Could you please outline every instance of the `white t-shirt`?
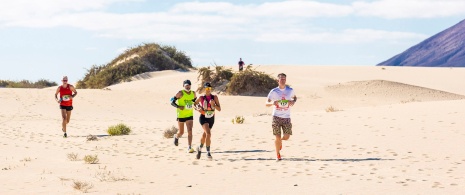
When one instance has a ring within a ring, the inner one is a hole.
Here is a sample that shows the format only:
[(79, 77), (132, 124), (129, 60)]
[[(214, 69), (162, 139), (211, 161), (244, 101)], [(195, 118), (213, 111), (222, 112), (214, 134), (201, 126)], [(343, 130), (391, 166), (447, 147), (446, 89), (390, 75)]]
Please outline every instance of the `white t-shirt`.
[(282, 118), (290, 118), (290, 110), (289, 101), (293, 98), (295, 94), (293, 89), (287, 86), (286, 87), (285, 89), (281, 89), (277, 87), (271, 90), (267, 97), (267, 98), (271, 100), (271, 102), (278, 101), (279, 101), (278, 106), (273, 106), (273, 111), (272, 115), (275, 116)]

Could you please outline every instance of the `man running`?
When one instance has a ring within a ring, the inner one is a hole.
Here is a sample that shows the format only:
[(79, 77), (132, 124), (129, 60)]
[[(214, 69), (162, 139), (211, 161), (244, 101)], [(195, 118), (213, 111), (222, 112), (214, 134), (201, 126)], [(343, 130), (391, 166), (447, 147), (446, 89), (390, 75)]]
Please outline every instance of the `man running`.
[[(280, 153), (281, 148), (282, 150), (282, 140), (288, 140), (292, 134), (292, 125), (290, 117), (290, 108), (294, 105), (297, 100), (296, 96), (293, 89), (286, 85), (286, 74), (280, 73), (277, 77), (277, 81), (279, 86), (271, 90), (267, 97), (268, 98), (266, 104), (267, 107), (274, 105), (273, 110), (272, 129), (275, 136), (275, 147), (278, 161), (282, 159)], [(284, 135), (281, 138), (281, 128)]]
[[(66, 125), (70, 122), (71, 112), (73, 109), (73, 104), (72, 106), (73, 99), (77, 94), (77, 92), (74, 86), (70, 84), (68, 84), (68, 78), (67, 76), (63, 76), (62, 80), (63, 84), (57, 88), (55, 95), (55, 100), (59, 103), (61, 111), (62, 117), (62, 130), (64, 133), (63, 137), (66, 138), (67, 136), (67, 129)], [(57, 95), (60, 94), (60, 95), (58, 99)]]
[(200, 96), (195, 102), (196, 108), (201, 114), (199, 118), (200, 123), (204, 131), (204, 132), (200, 141), (200, 145), (197, 149), (197, 154), (195, 158), (200, 159), (201, 155), (201, 151), (205, 143), (207, 152), (207, 156), (210, 160), (212, 157), (210, 152), (211, 140), (211, 130), (213, 126), (215, 119), (215, 110), (221, 111), (220, 103), (217, 95), (210, 94), (212, 89), (211, 84), (207, 82), (204, 84), (205, 94), (204, 96)]
[(174, 136), (174, 145), (178, 147), (178, 142), (180, 137), (184, 134), (184, 125), (185, 123), (187, 128), (188, 134), (188, 152), (193, 154), (194, 150), (192, 147), (192, 143), (193, 113), (193, 103), (196, 99), (196, 95), (194, 91), (191, 91), (191, 81), (186, 79), (183, 83), (184, 89), (179, 91), (176, 95), (172, 98), (171, 105), (176, 108), (177, 112), (177, 118), (179, 130), (178, 134)]

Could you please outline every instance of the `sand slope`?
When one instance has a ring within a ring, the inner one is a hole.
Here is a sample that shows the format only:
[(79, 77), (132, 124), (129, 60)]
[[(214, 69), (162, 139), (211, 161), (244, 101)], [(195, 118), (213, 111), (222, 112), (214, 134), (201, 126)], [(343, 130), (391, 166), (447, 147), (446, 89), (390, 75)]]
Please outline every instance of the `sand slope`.
[[(163, 138), (163, 130), (175, 124), (175, 110), (169, 104), (169, 99), (181, 88), (183, 80), (190, 79), (196, 85), (196, 72), (166, 71), (141, 75), (138, 80), (109, 87), (110, 90), (79, 90), (68, 131), (70, 136), (66, 139), (61, 138), (59, 109), (53, 99), (54, 89), (0, 89), (0, 174), (0, 194), (81, 194), (72, 187), (74, 181), (87, 182), (94, 186), (87, 192), (94, 194), (306, 194), (415, 194), (465, 194), (465, 152), (462, 148), (465, 137), (465, 106), (464, 69), (352, 67), (270, 66), (261, 66), (256, 69), (275, 75), (280, 72), (285, 72), (299, 99), (292, 111), (293, 135), (284, 145), (282, 152), (283, 161), (275, 163), (274, 138), (271, 132), (270, 109), (264, 106), (265, 97), (219, 96), (224, 111), (219, 112), (212, 133), (212, 161), (207, 160), (204, 153), (200, 161), (186, 151), (187, 137), (180, 138), (180, 146), (175, 147), (170, 139)], [(121, 122), (133, 127), (133, 134), (126, 136), (106, 137), (106, 127)], [(71, 153), (77, 153), (81, 159), (85, 155), (98, 155), (99, 164), (86, 164), (82, 161), (70, 161), (66, 156)], [(201, 131), (196, 112), (194, 127), (194, 147), (198, 146)], [(243, 125), (232, 124), (231, 119), (237, 115), (243, 115), (246, 119)], [(99, 141), (85, 141), (88, 134), (99, 135)], [(330, 105), (343, 111), (335, 112), (324, 112)]]

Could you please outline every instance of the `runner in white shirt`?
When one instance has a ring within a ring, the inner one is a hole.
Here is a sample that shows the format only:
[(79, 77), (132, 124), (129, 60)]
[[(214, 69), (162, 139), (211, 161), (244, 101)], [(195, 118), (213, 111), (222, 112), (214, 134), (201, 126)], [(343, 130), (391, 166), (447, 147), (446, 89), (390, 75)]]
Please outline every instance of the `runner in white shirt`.
[[(278, 161), (282, 159), (280, 155), (280, 151), (282, 148), (282, 140), (288, 140), (292, 134), (292, 125), (290, 117), (290, 110), (297, 100), (296, 96), (293, 89), (286, 85), (286, 75), (283, 73), (279, 73), (277, 79), (277, 81), (279, 86), (271, 90), (267, 97), (266, 107), (274, 106), (272, 116), (273, 114), (272, 125), (273, 133), (276, 137), (275, 144), (276, 152)], [(281, 128), (284, 134), (281, 138)]]

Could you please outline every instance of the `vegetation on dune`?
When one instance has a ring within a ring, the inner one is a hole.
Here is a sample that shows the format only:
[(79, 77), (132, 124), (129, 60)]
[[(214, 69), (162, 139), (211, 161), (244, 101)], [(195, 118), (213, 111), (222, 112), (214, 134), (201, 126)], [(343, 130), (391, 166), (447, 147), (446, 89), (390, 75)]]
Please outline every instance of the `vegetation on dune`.
[(132, 132), (131, 128), (126, 125), (122, 123), (116, 125), (108, 127), (107, 132), (108, 134), (113, 136), (118, 135), (127, 135)]
[(196, 91), (200, 93), (203, 92), (203, 84), (206, 82), (210, 82), (212, 85), (215, 91), (223, 92), (229, 95), (243, 95), (258, 96), (267, 95), (271, 89), (277, 86), (277, 83), (275, 78), (263, 72), (257, 71), (253, 69), (251, 65), (247, 66), (245, 70), (238, 72), (234, 72), (230, 69), (220, 66), (215, 65), (213, 69), (209, 67), (204, 67), (199, 69), (197, 78), (200, 82), (200, 85)]
[(187, 70), (192, 67), (191, 59), (182, 51), (177, 50), (175, 46), (163, 46), (153, 43), (147, 43), (127, 50), (109, 63), (101, 66), (93, 65), (88, 71), (82, 80), (78, 81), (76, 85), (77, 88), (91, 88), (98, 89), (106, 87), (110, 85), (125, 81), (129, 81), (132, 76), (142, 73), (151, 71), (172, 70)]
[(0, 88), (44, 88), (48, 87), (57, 86), (57, 83), (55, 82), (51, 82), (47, 80), (43, 79), (40, 79), (39, 81), (33, 82), (27, 80), (15, 81), (4, 80), (0, 80)]

